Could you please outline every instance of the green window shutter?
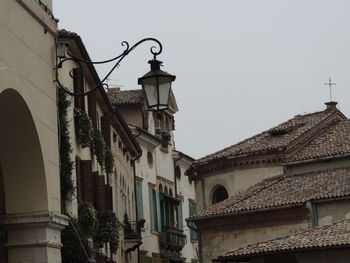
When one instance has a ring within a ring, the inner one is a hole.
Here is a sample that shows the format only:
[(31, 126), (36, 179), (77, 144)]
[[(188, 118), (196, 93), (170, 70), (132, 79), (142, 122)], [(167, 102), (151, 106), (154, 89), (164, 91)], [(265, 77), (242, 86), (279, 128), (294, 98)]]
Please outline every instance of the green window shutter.
[(151, 230), (155, 231), (156, 229), (156, 227), (154, 223), (155, 223), (155, 219), (154, 219), (156, 215), (155, 213), (154, 198), (153, 191), (155, 190), (150, 187), (149, 190), (149, 197), (150, 213), (150, 222)]
[(183, 213), (182, 209), (183, 205), (182, 206), (182, 201), (180, 201), (179, 205), (177, 207), (177, 216), (178, 228), (181, 230), (183, 230)]
[(136, 182), (136, 190), (137, 212), (138, 220), (142, 219), (143, 217), (143, 206), (142, 189), (142, 182)]
[(154, 190), (155, 194), (156, 206), (156, 221), (155, 223), (157, 227), (157, 231), (160, 232), (162, 231), (161, 215), (160, 198), (160, 193), (158, 191)]
[[(189, 213), (191, 217), (193, 215), (197, 213), (196, 203), (195, 203), (191, 201), (189, 201)], [(197, 231), (195, 231), (191, 229), (191, 240), (198, 240), (198, 235)], [(195, 223), (191, 222), (190, 224), (193, 228), (197, 229)]]

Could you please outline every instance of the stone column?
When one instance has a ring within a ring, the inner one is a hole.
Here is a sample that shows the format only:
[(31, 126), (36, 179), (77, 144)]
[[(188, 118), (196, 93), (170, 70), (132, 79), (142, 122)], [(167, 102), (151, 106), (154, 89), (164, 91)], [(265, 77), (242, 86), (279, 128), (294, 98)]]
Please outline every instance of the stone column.
[(8, 233), (8, 242), (6, 245), (8, 252), (8, 263), (61, 263), (61, 230), (68, 226), (68, 220), (66, 216), (53, 212), (37, 212), (35, 213), (17, 214), (5, 215), (0, 217), (0, 224), (4, 226)]

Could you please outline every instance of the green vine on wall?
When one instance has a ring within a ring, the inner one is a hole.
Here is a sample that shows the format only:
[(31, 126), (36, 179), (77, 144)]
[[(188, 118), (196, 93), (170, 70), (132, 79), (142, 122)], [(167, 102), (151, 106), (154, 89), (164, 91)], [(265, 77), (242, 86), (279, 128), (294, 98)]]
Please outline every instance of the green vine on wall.
[(85, 111), (80, 109), (75, 108), (74, 111), (74, 117), (76, 121), (77, 129), (77, 134), (78, 142), (81, 144), (82, 148), (91, 147), (93, 142), (94, 130), (90, 119)]
[(88, 202), (81, 202), (78, 207), (79, 223), (81, 227), (81, 229), (85, 236), (89, 238), (92, 238), (97, 228), (98, 224), (97, 212), (92, 203)]
[(69, 100), (67, 94), (60, 87), (58, 90), (58, 98), (59, 120), (59, 140), (60, 160), (60, 175), (61, 197), (61, 201), (62, 211), (65, 215), (66, 211), (67, 202), (69, 198), (73, 193), (74, 187), (72, 177), (73, 162), (70, 158), (70, 156), (72, 149), (70, 141), (69, 126), (69, 122), (67, 119), (67, 113), (69, 108), (71, 104), (71, 100)]
[(97, 159), (97, 162), (103, 167), (104, 167), (105, 161), (105, 151), (106, 145), (102, 134), (99, 130), (95, 130), (93, 142), (93, 151)]
[(95, 234), (94, 239), (97, 243), (108, 243), (110, 244), (110, 248), (112, 253), (116, 253), (119, 243), (119, 233), (121, 224), (120, 223), (117, 219), (115, 214), (111, 211), (104, 211), (102, 212), (98, 212), (98, 227)]
[(113, 173), (114, 163), (114, 159), (111, 147), (110, 146), (106, 146), (105, 151), (105, 169), (106, 173)]
[[(69, 225), (61, 232), (61, 238), (63, 246), (61, 250), (62, 259), (62, 263), (73, 263), (71, 262), (79, 263), (83, 263), (87, 262), (87, 257), (91, 258), (92, 252), (89, 243), (88, 239), (85, 235), (83, 230), (82, 230), (81, 226), (76, 218), (70, 217), (70, 221)], [(86, 251), (87, 255), (85, 254), (84, 250)], [(84, 249), (82, 249), (83, 244)]]

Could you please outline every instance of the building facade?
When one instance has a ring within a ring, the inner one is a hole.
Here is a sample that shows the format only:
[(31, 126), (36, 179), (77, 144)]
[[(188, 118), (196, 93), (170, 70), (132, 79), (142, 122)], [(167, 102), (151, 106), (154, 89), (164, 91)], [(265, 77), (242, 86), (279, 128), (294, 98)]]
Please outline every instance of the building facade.
[(57, 92), (54, 80), (55, 57), (54, 52), (57, 21), (53, 16), (51, 10), (52, 4), (50, 0), (37, 1), (3, 0), (0, 4), (0, 36), (1, 40), (0, 55), (0, 106), (1, 132), (0, 141), (0, 224), (2, 229), (6, 230), (7, 236), (0, 235), (0, 261), (12, 263), (44, 262), (61, 263), (60, 250), (60, 231), (68, 225), (67, 219), (61, 212), (57, 115)]
[[(70, 222), (77, 229), (88, 256), (81, 252), (80, 242), (72, 243), (71, 239), (76, 237), (75, 230), (69, 227), (63, 231), (62, 244), (63, 262), (86, 262), (87, 258), (96, 262), (138, 262), (137, 247), (142, 243), (136, 218), (135, 184), (134, 161), (141, 156), (141, 148), (125, 122), (119, 113), (113, 109), (105, 91), (99, 84), (100, 80), (93, 66), (88, 63), (80, 64), (72, 60), (62, 63), (58, 73), (58, 78), (62, 86), (77, 94), (90, 91), (98, 87), (95, 91), (86, 96), (63, 96), (72, 103), (66, 110), (66, 120), (69, 124), (68, 129), (71, 147), (70, 160), (74, 160), (72, 173), (73, 185), (72, 192), (68, 195), (64, 209), (70, 218)], [(59, 34), (59, 42), (69, 47), (69, 55), (81, 60), (90, 61), (89, 56), (81, 39), (77, 34), (63, 30)], [(74, 254), (74, 249), (80, 250), (78, 254)], [(77, 257), (72, 259), (72, 254)], [(65, 129), (61, 126), (61, 132)]]
[[(336, 232), (348, 222), (337, 224), (350, 216), (350, 200), (348, 184), (349, 176), (348, 170), (349, 166), (349, 121), (336, 107), (336, 103), (330, 102), (324, 111), (303, 115), (299, 115), (271, 129), (221, 151), (198, 160), (194, 164), (187, 172), (196, 179), (198, 195), (207, 200), (202, 202), (204, 209), (188, 220), (195, 223), (199, 230), (202, 262), (274, 262), (312, 262), (317, 259), (321, 262), (335, 262), (346, 255), (349, 245), (345, 242), (341, 252), (332, 250), (332, 240), (341, 239)], [(219, 186), (208, 189), (215, 178)], [(321, 257), (329, 252), (330, 257)], [(333, 248), (341, 247), (336, 243)]]
[(185, 177), (184, 173), (192, 163), (192, 158), (180, 152), (175, 150), (174, 133), (175, 125), (173, 115), (178, 111), (174, 95), (171, 92), (170, 101), (170, 109), (160, 114), (148, 112), (147, 106), (142, 90), (129, 90), (121, 91), (119, 88), (109, 89), (109, 95), (113, 104), (129, 124), (142, 149), (142, 157), (136, 161), (136, 179), (137, 219), (145, 222), (142, 232), (142, 244), (139, 249), (140, 257), (140, 262), (192, 262), (197, 260), (197, 240), (191, 229), (186, 225), (185, 218), (195, 211), (196, 201), (194, 184)]

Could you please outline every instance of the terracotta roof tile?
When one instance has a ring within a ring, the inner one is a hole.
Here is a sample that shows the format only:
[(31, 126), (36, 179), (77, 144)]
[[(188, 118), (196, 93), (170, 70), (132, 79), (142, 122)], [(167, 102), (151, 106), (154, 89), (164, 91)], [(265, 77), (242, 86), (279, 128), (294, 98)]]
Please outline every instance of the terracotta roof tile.
[(335, 169), (308, 173), (291, 176), (266, 179), (242, 192), (236, 194), (221, 202), (201, 211), (190, 218), (192, 220), (203, 219), (214, 216), (223, 216), (248, 211), (259, 211), (260, 209), (302, 204), (308, 201), (341, 197), (350, 196), (350, 173), (344, 168)]
[(144, 94), (142, 89), (130, 90), (121, 90), (118, 88), (109, 88), (107, 91), (108, 96), (114, 106), (122, 105), (139, 104), (144, 100)]
[(259, 256), (273, 254), (281, 254), (293, 251), (304, 250), (326, 249), (330, 249), (340, 247), (350, 247), (350, 220), (346, 220), (329, 226), (300, 230), (290, 235), (283, 237), (267, 241), (265, 241), (249, 245), (245, 247), (234, 249), (218, 257), (215, 261), (219, 262), (227, 260), (233, 261), (234, 260), (239, 260), (246, 259), (253, 256)]
[(324, 132), (319, 136), (313, 140), (307, 145), (300, 150), (289, 158), (286, 162), (293, 162), (302, 160), (319, 158), (346, 154), (350, 153), (350, 120), (342, 120)]
[(328, 111), (324, 111), (303, 115), (298, 115), (291, 119), (283, 123), (282, 123), (271, 129), (249, 138), (236, 144), (194, 161), (193, 166), (199, 166), (218, 159), (223, 159), (228, 157), (265, 152), (275, 150), (283, 150), (292, 142), (300, 136), (321, 122), (334, 113), (334, 111)]

